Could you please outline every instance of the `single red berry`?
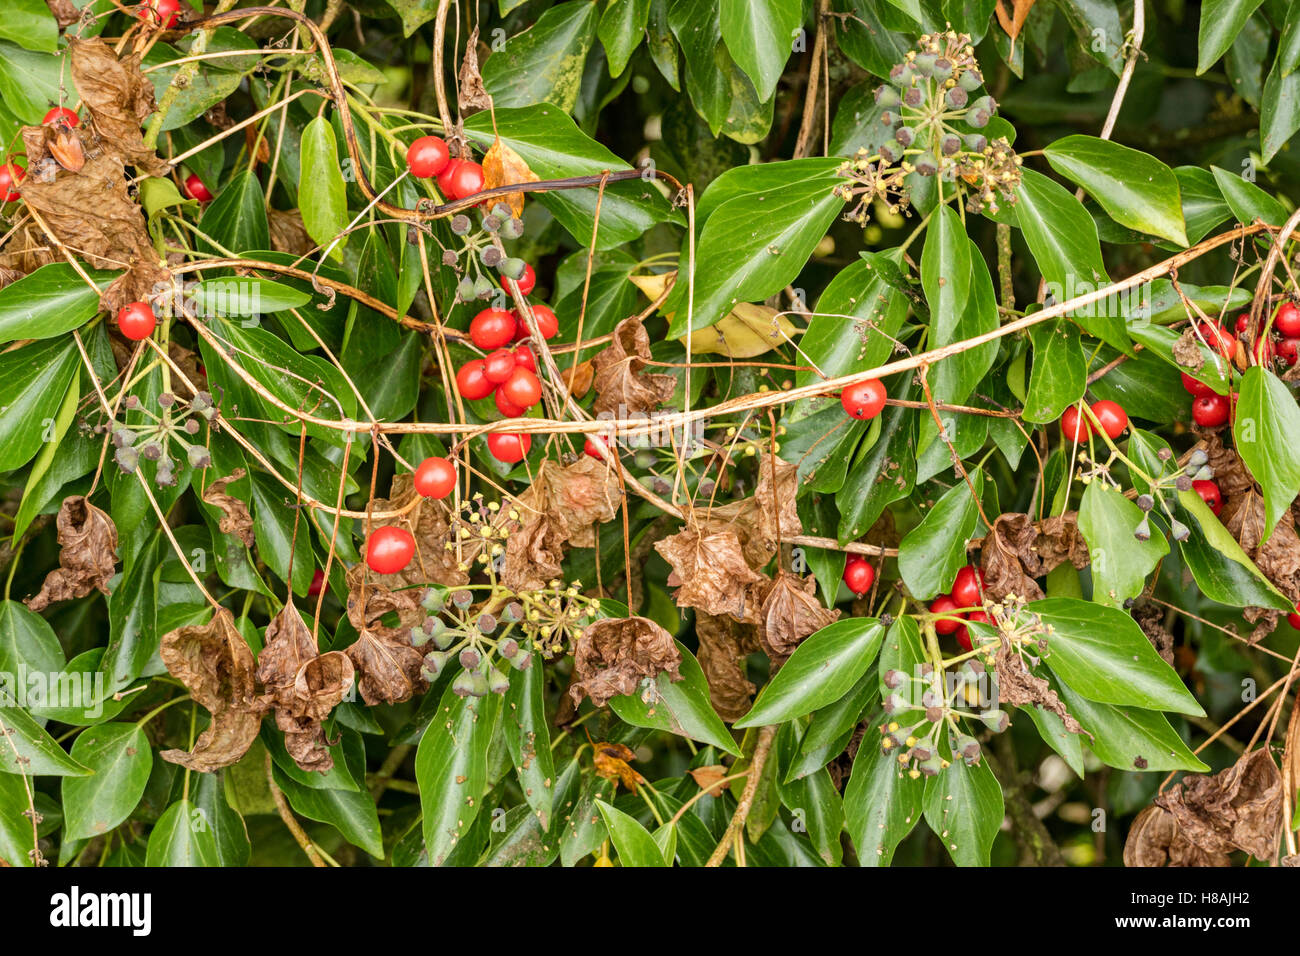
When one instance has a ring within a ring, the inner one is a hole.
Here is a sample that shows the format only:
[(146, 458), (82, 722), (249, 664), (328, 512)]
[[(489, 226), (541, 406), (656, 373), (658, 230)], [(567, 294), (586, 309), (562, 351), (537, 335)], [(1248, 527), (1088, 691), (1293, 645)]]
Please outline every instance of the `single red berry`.
[(596, 436), (587, 436), (584, 443), (584, 453), (589, 456), (604, 463), (605, 459), (601, 449), (608, 449), (604, 439)]
[(477, 400), (485, 398), (492, 393), (494, 386), (485, 376), (483, 360), (476, 359), (468, 362), (456, 373), (457, 388), (462, 397), (471, 400)]
[[(544, 304), (533, 304), (531, 306), (540, 334), (548, 341), (558, 334), (559, 328), (558, 318), (550, 307)], [(516, 318), (517, 325), (514, 338), (515, 341), (522, 341), (529, 338), (528, 328), (522, 317), (512, 312)]]
[(537, 370), (536, 358), (530, 346), (521, 344), (516, 346), (513, 353), (515, 362), (519, 367), (525, 368), (535, 373)]
[(1217, 517), (1220, 513), (1223, 506), (1221, 491), (1215, 482), (1207, 480), (1196, 480), (1192, 482), (1193, 490), (1197, 493)]
[(1090, 409), (1097, 419), (1106, 435), (1112, 439), (1118, 438), (1128, 426), (1128, 418), (1124, 409), (1118, 404), (1109, 400), (1103, 400), (1093, 404)]
[(78, 127), (80, 121), (77, 112), (65, 107), (54, 107), (45, 114), (42, 124), (46, 126), (59, 125), (70, 127)]
[(139, 19), (148, 24), (165, 28), (170, 28), (175, 25), (179, 18), (180, 8), (180, 0), (144, 0), (138, 13)]
[[(933, 600), (929, 608), (931, 614), (941, 614), (952, 615), (959, 606), (950, 595), (942, 595)], [(962, 626), (960, 619), (955, 615), (951, 617), (939, 619), (934, 622), (936, 632), (941, 635), (951, 634)]]
[(481, 191), (484, 187), (484, 175), (482, 167), (478, 163), (470, 161), (463, 161), (456, 169), (448, 173), (448, 188), (452, 199), (464, 199)]
[(428, 498), (441, 499), (451, 494), (457, 483), (456, 469), (453, 463), (444, 457), (432, 456), (422, 461), (415, 471), (414, 480), (415, 490), (421, 495)]
[(451, 187), (452, 179), (454, 174), (465, 161), (458, 158), (451, 158), (441, 172), (437, 176), (437, 184), (439, 192), (447, 199), (451, 200), (456, 198), (451, 191)]
[(1277, 354), (1286, 364), (1289, 368), (1295, 366), (1300, 355), (1300, 339), (1288, 338), (1278, 343), (1277, 348)]
[(430, 135), (418, 138), (409, 147), (407, 153), (407, 162), (411, 175), (420, 178), (436, 177), (445, 170), (451, 160), (447, 144), (442, 138)]
[(1206, 427), (1215, 427), (1223, 425), (1228, 421), (1230, 412), (1230, 404), (1227, 397), (1215, 393), (1210, 395), (1195, 398), (1192, 404), (1192, 416), (1196, 424)]
[(214, 198), (213, 195), (196, 173), (191, 173), (184, 181), (184, 187), (189, 197), (202, 203), (210, 202)]
[(510, 311), (490, 307), (478, 313), (471, 321), (469, 330), (471, 338), (475, 345), (486, 351), (495, 350), (510, 343), (515, 330), (515, 318)]
[(883, 383), (878, 379), (871, 379), (845, 387), (841, 393), (841, 402), (845, 411), (850, 417), (861, 420), (869, 420), (879, 415), (885, 405), (887, 393)]
[[(524, 271), (520, 278), (515, 280), (519, 287), (521, 293), (527, 295), (531, 293), (535, 287), (536, 283), (536, 277), (535, 272), (532, 266), (526, 264)], [(502, 288), (509, 292), (506, 277), (502, 276), (500, 282)]]
[(507, 380), (498, 388), (504, 395), (505, 400), (512, 404), (527, 409), (538, 403), (541, 399), (542, 391), (540, 383), (536, 375), (528, 369), (516, 366)]
[(20, 198), (20, 193), (17, 188), (25, 177), (26, 171), (24, 166), (11, 158), (9, 162), (0, 166), (0, 199), (4, 202), (12, 202)]
[(380, 574), (391, 574), (399, 572), (406, 568), (414, 556), (415, 542), (411, 533), (403, 528), (392, 526), (386, 526), (376, 529), (368, 538), (366, 546), (366, 560), (370, 569)]
[(135, 341), (143, 340), (152, 334), (157, 324), (156, 316), (148, 303), (138, 301), (130, 303), (118, 311), (117, 318), (119, 329), (126, 338)]
[(1080, 412), (1077, 406), (1069, 406), (1062, 415), (1061, 420), (1062, 435), (1066, 442), (1077, 443), (1085, 443), (1091, 435), (1091, 429), (1089, 423)]
[(319, 596), (323, 589), (325, 579), (323, 571), (319, 568), (314, 571), (312, 580), (309, 585), (308, 592), (308, 596), (313, 597)]
[(1212, 388), (1189, 375), (1185, 371), (1181, 373), (1182, 384), (1185, 390), (1194, 396), (1201, 397), (1216, 394)]
[(500, 461), (510, 464), (516, 463), (526, 458), (531, 446), (531, 435), (527, 433), (490, 433), (487, 438), (488, 447), (491, 454)]
[(1236, 345), (1236, 338), (1231, 335), (1220, 325), (1214, 322), (1202, 322), (1199, 326), (1199, 332), (1205, 343), (1212, 349), (1218, 351), (1221, 356), (1227, 359), (1231, 359), (1235, 353)]
[(1250, 324), (1250, 318), (1249, 313), (1242, 313), (1237, 318), (1235, 322), (1235, 330), (1239, 336), (1245, 334)]
[[(965, 651), (970, 651), (974, 645), (967, 625), (963, 623), (954, 634), (958, 645)], [(990, 623), (991, 619), (987, 613), (981, 610), (975, 610), (966, 615), (966, 622)]]
[(960, 568), (956, 575), (951, 592), (951, 596), (958, 607), (978, 607), (982, 602), (981, 592), (983, 587), (983, 575), (981, 570), (973, 566), (968, 565)]
[(516, 418), (523, 417), (527, 412), (526, 408), (512, 404), (503, 393), (502, 389), (498, 387), (494, 394), (494, 402), (501, 414), (507, 418)]
[(875, 569), (866, 558), (855, 555), (848, 558), (843, 574), (843, 581), (851, 592), (860, 597), (866, 594), (872, 587), (875, 577)]
[(1297, 603), (1296, 612), (1288, 614), (1287, 620), (1291, 627), (1296, 629), (1300, 629), (1300, 604)]
[(1273, 327), (1285, 338), (1300, 338), (1300, 308), (1295, 303), (1288, 301), (1280, 307), (1274, 319)]
[(483, 359), (486, 378), (495, 384), (500, 384), (506, 381), (517, 368), (516, 356), (510, 350), (502, 348), (490, 353)]
[(1273, 341), (1271, 337), (1260, 337), (1256, 341), (1252, 354), (1256, 364), (1266, 368), (1271, 367), (1275, 356), (1275, 349)]

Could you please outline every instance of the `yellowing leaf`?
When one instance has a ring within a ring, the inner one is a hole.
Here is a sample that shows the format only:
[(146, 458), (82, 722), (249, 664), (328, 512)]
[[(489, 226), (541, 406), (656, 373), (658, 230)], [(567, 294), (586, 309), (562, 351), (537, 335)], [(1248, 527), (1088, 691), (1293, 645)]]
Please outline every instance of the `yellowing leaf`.
[[(691, 351), (696, 354), (713, 353), (739, 359), (750, 358), (763, 354), (786, 343), (802, 331), (786, 316), (766, 305), (741, 302), (726, 316), (711, 327), (697, 330), (691, 334)], [(630, 281), (652, 301), (659, 298), (677, 274), (672, 272), (658, 275), (631, 276)], [(665, 317), (671, 320), (671, 314), (665, 313)]]
[[(497, 137), (483, 158), (484, 188), (488, 189), (508, 185), (535, 182), (540, 179), (528, 166), (521, 156)], [(525, 199), (524, 192), (514, 192), (501, 197), (516, 217), (522, 215)]]

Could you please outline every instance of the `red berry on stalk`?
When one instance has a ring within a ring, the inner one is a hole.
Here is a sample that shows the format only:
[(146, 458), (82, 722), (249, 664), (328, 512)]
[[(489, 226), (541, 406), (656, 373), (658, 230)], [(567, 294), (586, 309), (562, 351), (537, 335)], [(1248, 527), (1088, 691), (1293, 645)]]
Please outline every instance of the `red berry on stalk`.
[(1223, 505), (1221, 491), (1215, 482), (1207, 480), (1196, 480), (1192, 482), (1193, 490), (1197, 493), (1216, 516), (1220, 515)]
[(1296, 629), (1300, 629), (1300, 604), (1297, 604), (1296, 612), (1288, 614), (1287, 620), (1291, 627)]
[(510, 351), (503, 348), (490, 353), (483, 359), (485, 374), (489, 381), (498, 384), (505, 382), (518, 367), (515, 355)]
[(875, 577), (875, 569), (866, 558), (855, 555), (848, 558), (843, 574), (843, 581), (851, 592), (860, 597), (866, 594), (872, 587)]
[[(955, 633), (955, 638), (959, 646), (965, 651), (970, 651), (973, 646), (972, 638), (966, 624), (962, 624)], [(967, 622), (990, 623), (991, 619), (987, 613), (981, 610), (975, 610), (966, 615)]]
[(1218, 351), (1221, 356), (1227, 359), (1231, 359), (1235, 353), (1236, 345), (1236, 339), (1217, 323), (1211, 322), (1202, 322), (1199, 326), (1199, 332), (1205, 343), (1212, 349)]
[(54, 107), (46, 113), (42, 121), (43, 126), (60, 125), (70, 127), (77, 127), (80, 121), (77, 113), (67, 107)]
[(420, 137), (408, 147), (407, 156), (408, 168), (412, 176), (419, 178), (435, 177), (444, 172), (451, 160), (447, 143), (440, 137), (429, 135)]
[(478, 163), (470, 161), (462, 161), (456, 169), (446, 173), (449, 193), (452, 199), (464, 199), (481, 191), (484, 187), (484, 175), (482, 167)]
[(179, 0), (146, 0), (142, 4), (138, 13), (139, 19), (146, 23), (165, 28), (170, 28), (175, 25), (179, 18), (180, 6)]
[(883, 383), (878, 379), (871, 379), (845, 387), (841, 393), (841, 402), (845, 411), (850, 417), (860, 420), (869, 420), (878, 416), (885, 406), (887, 393)]
[(508, 344), (514, 336), (515, 320), (513, 314), (509, 311), (490, 307), (478, 313), (471, 321), (469, 330), (472, 341), (481, 349), (488, 351), (497, 349)]
[(1274, 343), (1271, 337), (1260, 337), (1256, 341), (1252, 354), (1256, 364), (1266, 368), (1271, 366), (1273, 362), (1275, 353)]
[(435, 456), (427, 457), (417, 468), (414, 477), (414, 489), (424, 497), (439, 499), (445, 498), (454, 490), (457, 480), (455, 465), (446, 458)]
[[(535, 287), (536, 283), (536, 277), (535, 272), (532, 266), (526, 264), (524, 271), (520, 278), (515, 280), (519, 287), (521, 293), (527, 295), (531, 293)], [(502, 288), (509, 292), (506, 277), (502, 276), (500, 282)]]
[(497, 388), (494, 394), (494, 401), (496, 406), (503, 416), (510, 418), (517, 418), (522, 417), (528, 412), (526, 408), (512, 404), (504, 395), (502, 389)]
[(951, 591), (951, 596), (958, 607), (977, 607), (982, 603), (981, 592), (983, 585), (983, 575), (979, 568), (969, 565), (960, 568), (956, 575)]
[(1295, 303), (1287, 301), (1280, 307), (1274, 319), (1273, 327), (1285, 338), (1300, 338), (1300, 308)]
[[(929, 609), (932, 614), (953, 614), (959, 606), (950, 595), (941, 595), (931, 603)], [(936, 620), (934, 624), (936, 632), (941, 635), (951, 634), (959, 629), (962, 625), (960, 619), (955, 616), (948, 618)]]
[(439, 192), (448, 200), (456, 199), (452, 192), (452, 178), (454, 174), (465, 161), (458, 158), (451, 158), (441, 172), (437, 176), (437, 184)]
[(1189, 375), (1185, 372), (1180, 373), (1183, 386), (1186, 391), (1196, 397), (1201, 397), (1216, 394), (1212, 388)]
[(308, 590), (308, 596), (313, 597), (319, 596), (323, 589), (325, 579), (323, 571), (318, 568), (314, 571), (312, 580), (309, 585)]
[(1097, 419), (1106, 435), (1112, 439), (1118, 438), (1128, 426), (1128, 418), (1124, 409), (1114, 401), (1103, 400), (1091, 405), (1091, 411)]
[(212, 201), (213, 195), (197, 174), (192, 173), (184, 180), (184, 186), (187, 194), (193, 199), (203, 203)]
[(484, 360), (475, 359), (468, 362), (456, 373), (457, 388), (462, 397), (472, 401), (485, 398), (492, 393), (494, 386), (487, 378), (484, 371)]
[[(559, 327), (558, 319), (552, 309), (544, 304), (533, 304), (531, 307), (540, 333), (544, 339), (550, 340), (558, 333)], [(527, 325), (522, 316), (512, 312), (516, 319), (517, 325), (514, 337), (515, 341), (522, 341), (529, 338), (529, 333)]]
[(1235, 322), (1235, 330), (1239, 336), (1245, 334), (1250, 324), (1250, 318), (1249, 313), (1242, 313), (1237, 318)]
[(1215, 393), (1208, 396), (1197, 397), (1192, 404), (1192, 416), (1196, 424), (1206, 427), (1215, 427), (1223, 425), (1228, 421), (1230, 412), (1230, 404), (1227, 397)]
[(0, 199), (4, 202), (12, 202), (21, 197), (17, 187), (26, 176), (26, 168), (12, 158), (8, 163), (0, 165)]
[(513, 351), (515, 363), (520, 367), (525, 368), (535, 373), (537, 370), (536, 358), (530, 346), (526, 345), (517, 345)]
[(1295, 366), (1300, 355), (1300, 339), (1287, 338), (1277, 344), (1277, 356), (1282, 359), (1289, 368)]
[(604, 439), (595, 436), (587, 436), (584, 443), (584, 453), (589, 456), (604, 463), (605, 459), (601, 449), (607, 449)]
[(408, 530), (394, 526), (384, 526), (375, 530), (366, 541), (366, 561), (371, 570), (380, 574), (391, 574), (399, 572), (406, 568), (414, 556), (415, 548), (414, 538)]
[(488, 447), (491, 454), (500, 461), (510, 464), (516, 463), (526, 458), (531, 446), (531, 435), (527, 433), (518, 434), (514, 433), (490, 433), (487, 438)]
[(503, 393), (505, 400), (514, 405), (527, 409), (541, 401), (542, 388), (536, 375), (528, 369), (516, 366), (507, 380), (500, 386), (499, 391)]
[(1061, 418), (1061, 427), (1064, 440), (1073, 443), (1083, 443), (1087, 441), (1091, 434), (1090, 424), (1080, 412), (1077, 406), (1071, 406), (1065, 410)]
[(156, 327), (157, 321), (155, 314), (148, 303), (138, 301), (130, 303), (118, 311), (117, 318), (119, 329), (125, 337), (133, 341), (140, 341), (150, 336)]

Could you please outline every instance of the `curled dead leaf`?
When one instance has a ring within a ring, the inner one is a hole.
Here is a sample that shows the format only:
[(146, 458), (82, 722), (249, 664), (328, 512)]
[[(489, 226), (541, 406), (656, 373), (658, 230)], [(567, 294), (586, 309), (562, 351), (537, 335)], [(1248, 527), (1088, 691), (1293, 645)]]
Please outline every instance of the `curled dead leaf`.
[(838, 619), (840, 615), (839, 611), (826, 609), (816, 597), (817, 582), (814, 576), (803, 578), (780, 569), (761, 603), (761, 622), (758, 633), (764, 649), (775, 665), (782, 664), (807, 637)]
[(380, 703), (399, 703), (427, 689), (428, 685), (421, 675), (423, 654), (412, 645), (407, 637), (409, 630), (380, 627), (363, 630), (355, 643), (345, 650), (359, 674), (358, 688), (364, 701), (371, 706)]
[(1004, 638), (997, 653), (995, 661), (998, 699), (1002, 702), (1020, 707), (1036, 706), (1059, 717), (1068, 732), (1090, 736), (1069, 713), (1064, 704), (1045, 678), (1039, 677), (1030, 672), (1021, 656)]
[(678, 586), (674, 596), (678, 606), (690, 606), (714, 615), (727, 614), (738, 620), (754, 619), (757, 609), (748, 600), (747, 586), (765, 580), (763, 575), (753, 570), (745, 559), (742, 543), (736, 531), (729, 528), (703, 533), (697, 528), (689, 527), (654, 544), (655, 548), (673, 569), (667, 584)]
[(1222, 867), (1230, 864), (1228, 853), (1208, 853), (1190, 841), (1182, 831), (1174, 815), (1159, 806), (1148, 806), (1137, 815), (1129, 831), (1122, 856), (1127, 867)]
[(492, 99), (485, 89), (480, 72), (478, 51), (479, 33), (476, 24), (468, 37), (458, 76), (457, 95), (459, 111), (462, 117), (492, 106)]
[(152, 175), (165, 175), (168, 167), (144, 141), (140, 126), (156, 109), (154, 87), (140, 70), (140, 54), (128, 54), (119, 59), (113, 48), (99, 38), (81, 39), (70, 37), (68, 43), (72, 76), (95, 136), (103, 147), (123, 160)]
[(998, 21), (1012, 42), (1012, 50), (1015, 50), (1015, 43), (1036, 0), (1012, 0), (1012, 12), (1008, 13), (1004, 5), (1004, 0), (997, 0), (996, 11)]
[(727, 768), (722, 765), (709, 765), (687, 770), (701, 790), (706, 790), (711, 797), (720, 798), (726, 790), (725, 785), (720, 785), (720, 781), (724, 780), (728, 774)]
[(1231, 767), (1212, 775), (1190, 774), (1155, 798), (1155, 805), (1169, 812), (1176, 820), (1183, 835), (1205, 853), (1216, 856), (1238, 850), (1248, 852), (1261, 861), (1271, 860), (1276, 856), (1281, 835), (1283, 808), (1282, 776), (1267, 748), (1261, 748), (1239, 758)]
[(96, 589), (107, 595), (107, 585), (114, 573), (118, 540), (116, 528), (111, 518), (103, 511), (94, 506), (83, 496), (70, 496), (65, 498), (56, 517), (57, 539), (60, 546), (60, 566), (47, 575), (39, 592), (24, 602), (31, 611), (43, 610), (54, 602), (83, 597)]
[(630, 766), (630, 762), (635, 759), (635, 753), (623, 743), (597, 742), (593, 744), (593, 760), (595, 773), (601, 778), (623, 784), (630, 792), (636, 793), (639, 785), (646, 782), (644, 777)]
[(747, 713), (751, 706), (755, 685), (748, 680), (746, 673), (746, 656), (759, 648), (751, 626), (739, 624), (729, 617), (712, 615), (696, 611), (696, 633), (699, 643), (698, 660), (709, 684), (711, 705), (724, 720), (735, 720)]
[(1035, 523), (1026, 514), (1006, 513), (996, 518), (981, 547), (981, 566), (984, 577), (984, 589), (988, 598), (999, 601), (1011, 594), (1028, 601), (1040, 599), (1044, 596), (1041, 588), (1034, 579), (1043, 576), (1068, 559), (1075, 568), (1087, 567), (1089, 559), (1086, 543), (1078, 529), (1076, 513), (1071, 512)]
[(610, 344), (593, 357), (594, 385), (597, 395), (593, 408), (595, 413), (610, 412), (620, 415), (652, 410), (672, 395), (676, 385), (676, 376), (642, 371), (651, 357), (649, 336), (639, 318), (633, 316), (624, 319), (615, 327)]
[(226, 489), (230, 484), (242, 480), (246, 475), (246, 470), (242, 467), (234, 469), (230, 475), (215, 480), (209, 483), (202, 496), (205, 502), (218, 508), (222, 513), (219, 523), (219, 529), (222, 533), (235, 535), (248, 547), (254, 546), (254, 530), (251, 516), (247, 503), (240, 499), (226, 493)]
[(574, 647), (574, 672), (576, 679), (570, 686), (569, 692), (576, 704), (587, 695), (598, 708), (613, 697), (635, 693), (644, 678), (654, 679), (661, 673), (667, 673), (672, 681), (682, 680), (679, 670), (681, 659), (680, 652), (672, 636), (661, 626), (648, 618), (631, 617), (619, 619), (600, 619), (585, 629)]
[[(482, 161), (485, 189), (517, 184), (536, 182), (539, 178), (516, 151), (502, 141), (498, 135), (484, 155)], [(526, 195), (522, 192), (511, 192), (495, 201), (504, 201), (510, 208), (515, 217), (522, 216)]]

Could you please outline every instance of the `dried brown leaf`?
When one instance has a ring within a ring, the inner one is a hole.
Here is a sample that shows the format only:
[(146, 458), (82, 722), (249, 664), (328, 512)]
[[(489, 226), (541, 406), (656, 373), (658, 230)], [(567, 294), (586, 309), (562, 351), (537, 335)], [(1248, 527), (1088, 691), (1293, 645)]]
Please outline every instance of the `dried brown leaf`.
[(1064, 704), (1046, 679), (1037, 676), (1029, 671), (1020, 655), (1007, 641), (1003, 640), (996, 656), (995, 666), (999, 701), (1020, 707), (1036, 706), (1059, 717), (1067, 731), (1077, 734), (1082, 733), (1092, 738), (1069, 713)]
[(761, 623), (758, 633), (764, 649), (775, 665), (782, 664), (807, 637), (838, 619), (840, 615), (839, 611), (826, 609), (816, 597), (817, 582), (814, 576), (801, 578), (782, 569), (778, 571), (761, 604)]
[(661, 673), (667, 673), (672, 681), (682, 680), (679, 670), (681, 656), (673, 637), (659, 624), (642, 616), (618, 619), (600, 619), (585, 629), (574, 647), (574, 674), (577, 679), (570, 685), (569, 692), (576, 704), (587, 695), (595, 706), (602, 706), (612, 697), (635, 693), (644, 678), (654, 679)]
[(726, 790), (726, 786), (718, 784), (729, 775), (726, 767), (722, 765), (709, 765), (687, 770), (701, 790), (706, 790), (711, 797), (720, 798)]
[(45, 0), (47, 6), (57, 21), (60, 28), (64, 28), (71, 25), (79, 20), (83, 11), (71, 0)]
[(457, 91), (458, 107), (462, 117), (477, 111), (491, 107), (492, 99), (485, 89), (481, 77), (478, 53), (478, 40), (479, 34), (477, 24), (472, 30), (466, 44), (465, 53), (459, 70)]
[[(468, 582), (468, 573), (460, 569), (460, 564), (472, 562), (483, 546), (482, 540), (470, 539), (459, 543), (459, 549), (452, 533), (449, 508), (443, 501), (416, 496), (412, 473), (402, 473), (393, 477), (389, 499), (378, 498), (373, 501), (373, 510), (377, 512), (401, 509), (418, 497), (413, 510), (402, 518), (374, 519), (373, 527), (389, 525), (402, 527), (411, 532), (415, 540), (416, 555), (405, 570), (386, 577), (386, 583), (396, 586), (436, 583), (448, 586), (459, 586)], [(451, 549), (446, 548), (448, 543), (454, 544)]]
[(1013, 9), (1009, 15), (1002, 0), (997, 0), (996, 13), (1000, 24), (1012, 42), (1012, 49), (1034, 4), (1036, 0), (1011, 0)]
[(300, 211), (296, 209), (285, 211), (272, 208), (267, 210), (272, 248), (276, 251), (285, 252), (298, 256), (310, 254), (317, 244), (311, 239), (304, 226)]
[(114, 573), (118, 540), (116, 528), (112, 520), (106, 513), (94, 506), (83, 496), (69, 496), (64, 499), (56, 519), (57, 539), (60, 546), (59, 567), (48, 573), (39, 592), (25, 602), (29, 609), (40, 612), (54, 602), (83, 597), (96, 589), (107, 595), (107, 585)]
[[(519, 154), (501, 140), (499, 135), (484, 155), (482, 161), (485, 189), (495, 188), (501, 186), (535, 182), (540, 180)], [(525, 194), (521, 191), (506, 194), (493, 200), (493, 204), (503, 200), (510, 208), (515, 217), (522, 216), (525, 202)]]
[(409, 631), (382, 627), (371, 630), (363, 630), (355, 643), (345, 650), (359, 673), (358, 688), (366, 704), (398, 703), (426, 690), (428, 685), (421, 675), (423, 655), (409, 642)]
[(651, 356), (648, 334), (639, 318), (633, 316), (624, 319), (615, 327), (610, 345), (593, 357), (594, 385), (597, 395), (593, 408), (595, 413), (609, 412), (624, 415), (628, 412), (651, 411), (672, 395), (676, 385), (675, 375), (642, 372)]
[(755, 685), (746, 677), (746, 656), (758, 648), (752, 627), (739, 624), (730, 618), (696, 612), (696, 633), (699, 643), (698, 660), (709, 684), (711, 703), (717, 713), (725, 720), (735, 720), (747, 713), (751, 706)]
[(98, 38), (83, 40), (71, 36), (68, 43), (71, 65), (71, 75), (88, 116), (88, 124), (103, 147), (123, 160), (152, 175), (164, 175), (169, 167), (144, 142), (140, 125), (157, 109), (153, 85), (140, 71), (140, 54), (129, 54), (120, 59), (111, 46)]
[(1184, 833), (1173, 815), (1159, 806), (1148, 806), (1139, 813), (1131, 827), (1126, 840), (1123, 857), (1127, 867), (1222, 867), (1230, 864), (1228, 853), (1208, 853), (1190, 841)]
[(235, 625), (230, 611), (221, 607), (207, 624), (180, 627), (163, 635), (159, 653), (170, 674), (185, 685), (194, 700), (211, 713), (211, 721), (189, 752), (176, 749), (161, 751), (163, 759), (199, 772), (211, 772), (239, 761), (257, 736), (268, 702), (256, 694), (254, 656)]
[(254, 546), (254, 532), (253, 523), (247, 503), (240, 499), (226, 493), (226, 488), (231, 484), (242, 480), (246, 475), (246, 470), (240, 467), (233, 470), (230, 475), (217, 479), (209, 483), (202, 496), (205, 502), (219, 509), (222, 513), (219, 523), (219, 529), (222, 533), (235, 535), (248, 547)]
[(1243, 756), (1232, 766), (1214, 775), (1188, 775), (1154, 799), (1155, 804), (1173, 815), (1186, 838), (1207, 854), (1217, 855), (1236, 850), (1246, 851), (1262, 861), (1270, 861), (1277, 855), (1283, 819), (1282, 777), (1267, 748), (1261, 748)]
[(678, 606), (690, 606), (711, 614), (728, 614), (738, 619), (753, 618), (757, 610), (747, 600), (747, 586), (765, 580), (763, 575), (753, 570), (746, 561), (741, 540), (734, 529), (716, 530), (706, 534), (693, 527), (689, 527), (654, 544), (655, 548), (674, 569), (668, 580), (669, 585), (679, 586), (674, 596)]
[(1026, 514), (1004, 513), (994, 520), (993, 526), (982, 541), (981, 558), (985, 592), (992, 600), (999, 601), (1011, 594), (1028, 601), (1041, 599), (1044, 594), (1035, 580), (1067, 560), (1076, 568), (1086, 567), (1089, 559), (1086, 543), (1078, 529), (1076, 512), (1070, 512), (1035, 523)]
[(635, 760), (635, 753), (623, 743), (598, 742), (593, 744), (593, 760), (595, 773), (601, 778), (623, 784), (630, 792), (636, 793), (639, 785), (646, 782), (644, 777), (630, 766), (630, 761)]

